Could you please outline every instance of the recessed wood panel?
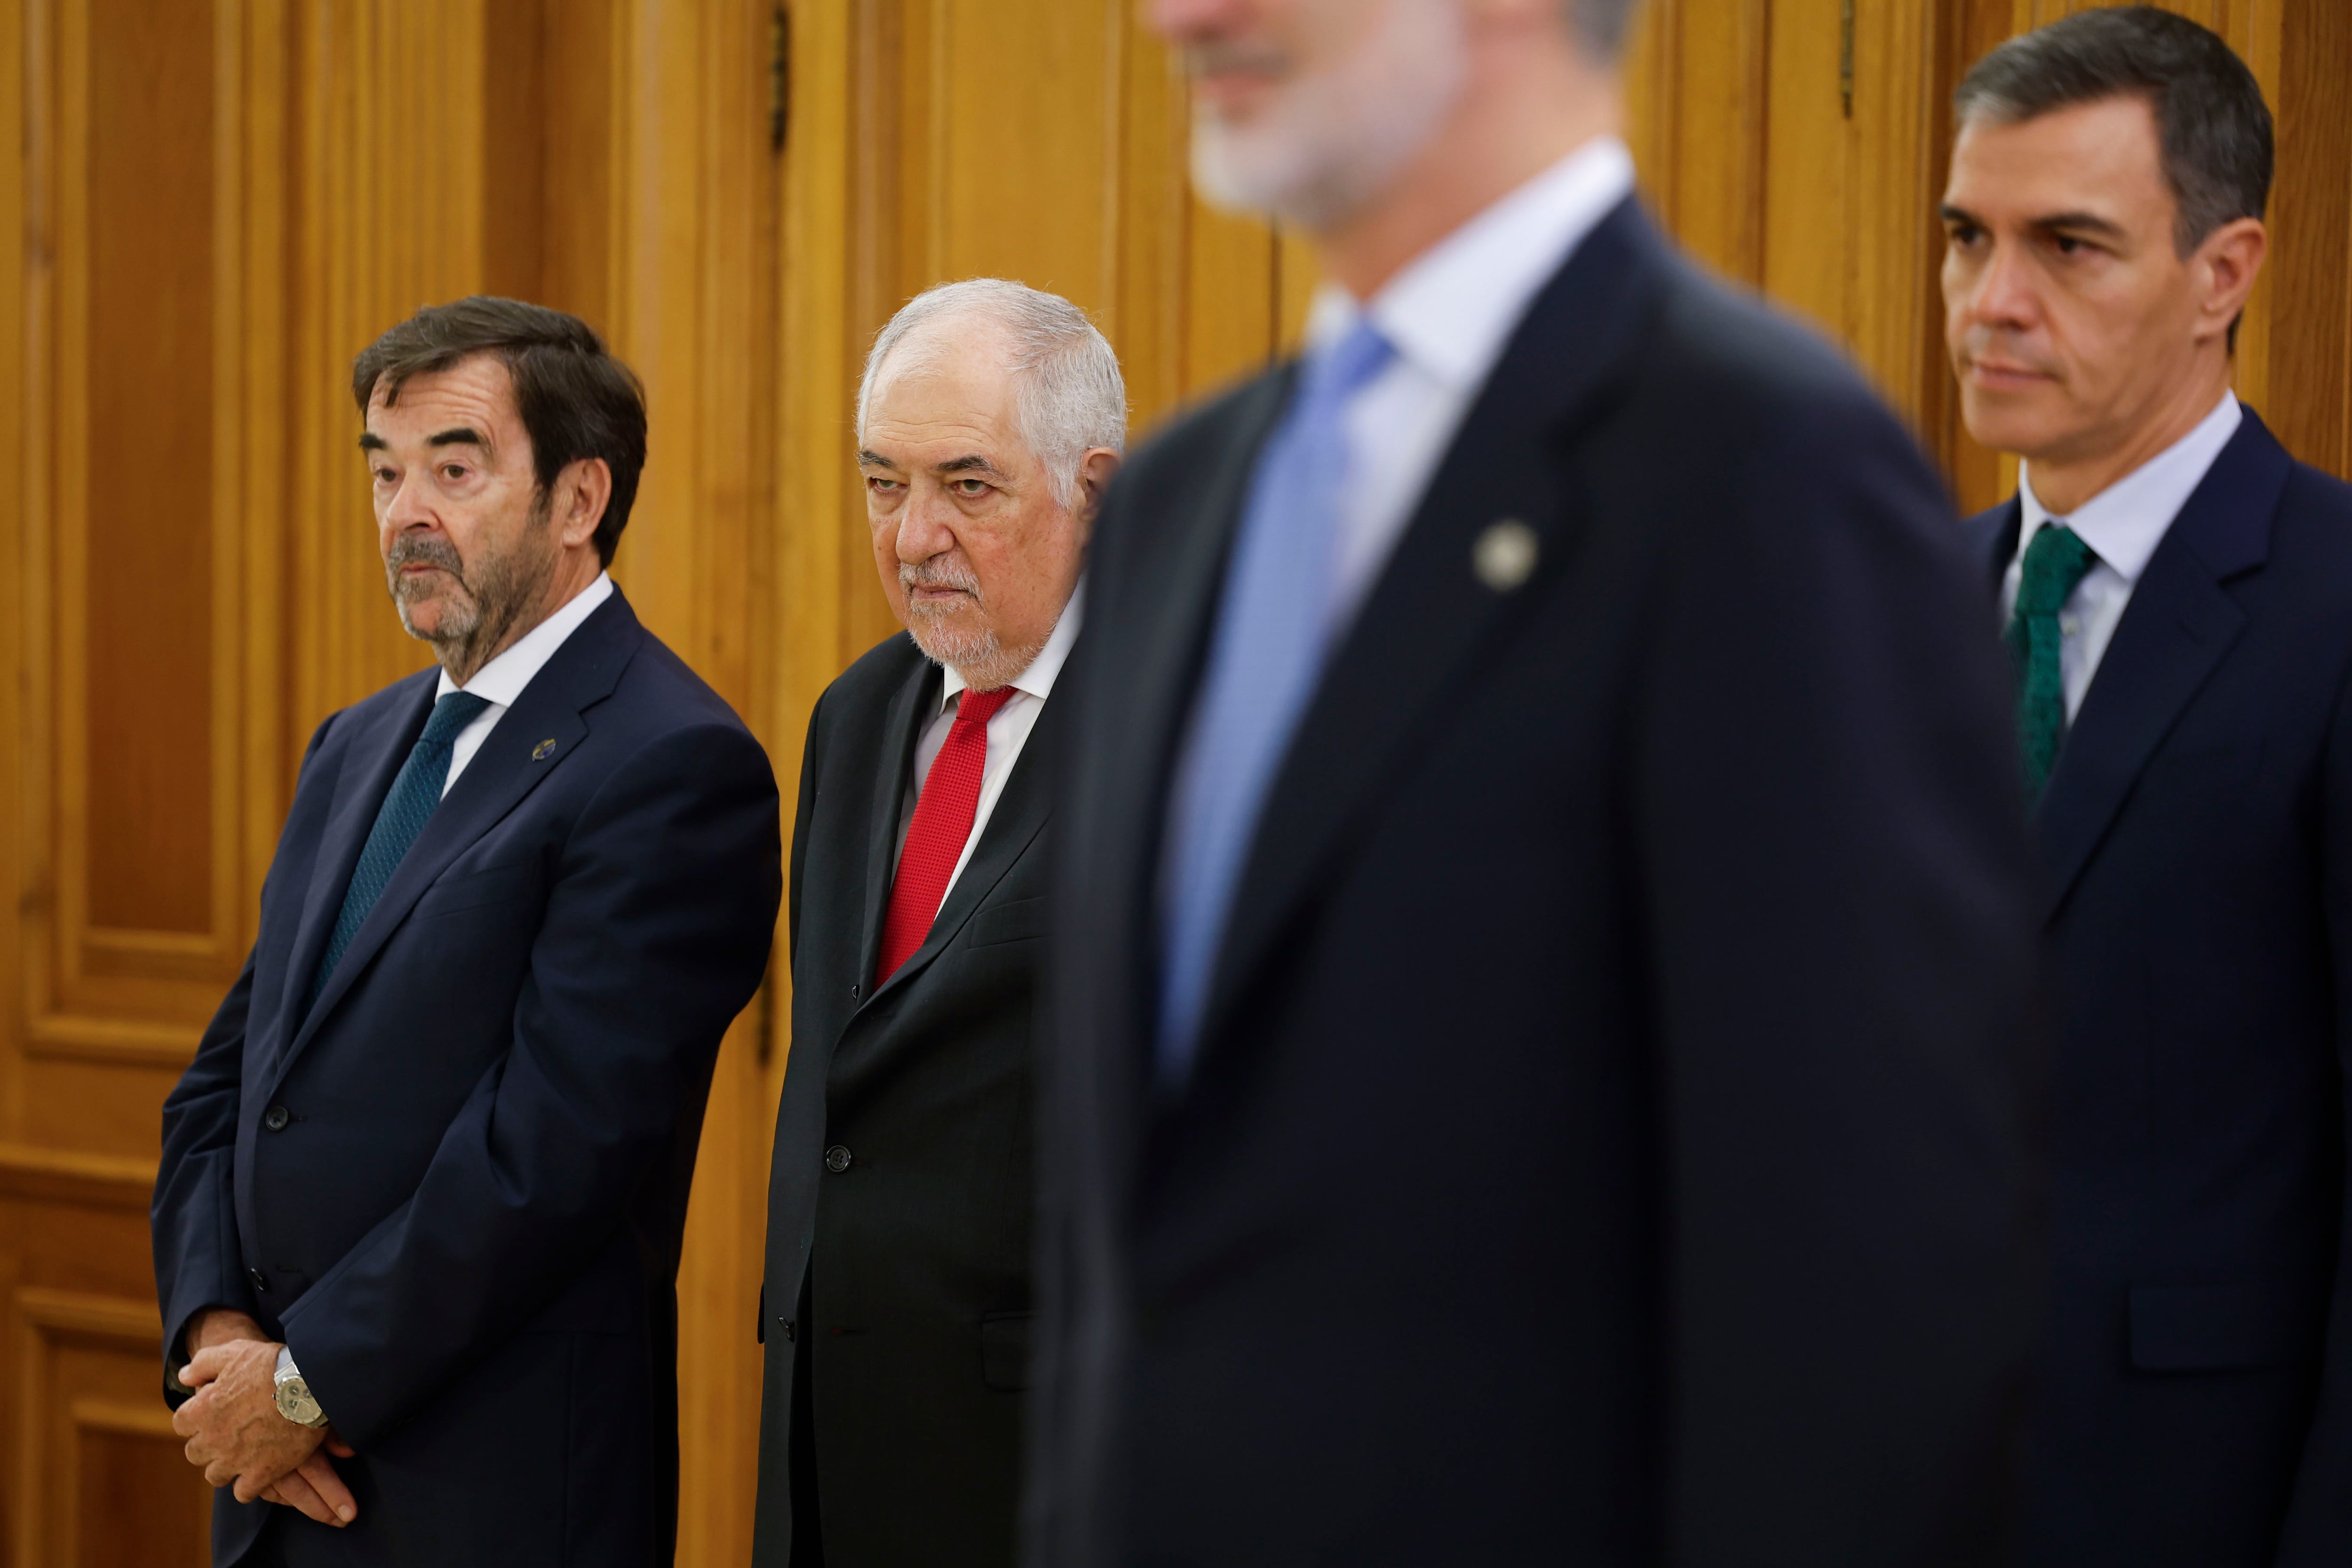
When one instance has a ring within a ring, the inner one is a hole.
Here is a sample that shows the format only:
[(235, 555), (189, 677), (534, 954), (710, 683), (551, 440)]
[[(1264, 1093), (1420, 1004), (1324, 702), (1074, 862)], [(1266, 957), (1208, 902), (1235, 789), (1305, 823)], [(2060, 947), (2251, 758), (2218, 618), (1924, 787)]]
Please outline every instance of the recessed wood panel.
[(201, 934), (209, 931), (212, 847), (211, 506), (213, 465), (213, 19), (209, 5), (90, 0), (86, 164), (88, 395), (79, 448), (86, 468), (86, 574), (79, 610), (87, 659), (87, 872), (91, 924)]
[(928, 100), (932, 143), (932, 279), (1003, 275), (1064, 295), (1087, 310), (1099, 310), (1110, 302), (1115, 244), (1113, 198), (1123, 26), (1115, 7), (1071, 5), (1065, 0), (935, 0), (925, 77), (908, 79), (906, 89)]
[(166, 1420), (158, 1431), (152, 1406), (126, 1406), (109, 1401), (82, 1401), (74, 1407), (77, 1530), (76, 1568), (192, 1568), (207, 1555), (212, 1489), (189, 1484), (194, 1472)]

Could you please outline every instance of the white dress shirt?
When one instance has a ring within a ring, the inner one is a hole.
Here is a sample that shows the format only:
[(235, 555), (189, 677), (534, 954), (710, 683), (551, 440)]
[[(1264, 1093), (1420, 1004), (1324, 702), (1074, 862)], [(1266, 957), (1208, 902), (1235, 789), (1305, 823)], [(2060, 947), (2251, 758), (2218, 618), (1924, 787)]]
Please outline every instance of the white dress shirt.
[(460, 731), (452, 743), (452, 757), (444, 787), (444, 797), (508, 710), (562, 645), (615, 590), (608, 574), (601, 573), (593, 582), (487, 664), (461, 689), (444, 671), (440, 674), (436, 699), (460, 689), (486, 700), (490, 704)]
[(2182, 439), (2083, 504), (2069, 517), (2053, 517), (2034, 493), (2027, 463), (2019, 468), (2021, 519), (2017, 549), (2005, 573), (2000, 603), (2002, 626), (2008, 625), (2021, 584), (2023, 552), (2044, 522), (2069, 526), (2098, 557), (2060, 612), (2061, 668), (2067, 721), (2074, 721), (2137, 581), (2168, 529), (2242, 422), (2242, 408), (2233, 395), (2226, 391), (2218, 405)]
[(1397, 273), (1366, 306), (1334, 283), (1320, 288), (1310, 310), (1307, 338), (1313, 348), (1338, 342), (1367, 310), (1396, 356), (1356, 395), (1348, 410), (1351, 463), (1340, 506), (1340, 534), (1333, 604), (1340, 623), (1349, 618), (1386, 562), (1472, 404), (1535, 297), (1592, 228), (1633, 190), (1634, 170), (1629, 150), (1613, 136), (1590, 141), (1465, 224)]
[[(980, 794), (972, 825), (942, 896), (942, 903), (970, 860), (1078, 633), (1083, 610), (1084, 583), (1081, 579), (1044, 647), (1027, 668), (1010, 683), (1014, 692), (988, 721), (986, 752)], [(903, 803), (898, 841), (902, 854), (923, 784), (951, 729), (961, 697), (969, 685), (952, 667), (945, 668), (938, 710), (919, 737), (908, 791)]]

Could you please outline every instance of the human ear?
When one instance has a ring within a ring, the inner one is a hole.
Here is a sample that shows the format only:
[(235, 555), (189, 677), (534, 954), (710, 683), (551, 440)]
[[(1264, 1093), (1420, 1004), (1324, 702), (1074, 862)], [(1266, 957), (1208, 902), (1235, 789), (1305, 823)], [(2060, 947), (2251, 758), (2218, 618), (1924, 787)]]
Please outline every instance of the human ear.
[(612, 476), (608, 463), (601, 458), (575, 459), (558, 475), (554, 510), (562, 545), (567, 548), (579, 548), (592, 542), (608, 506), (612, 491)]
[(2260, 219), (2241, 218), (2217, 229), (2200, 245), (2192, 264), (2200, 291), (2200, 338), (2225, 332), (2242, 314), (2267, 255), (2267, 230)]
[(1120, 455), (1107, 448), (1097, 447), (1089, 450), (1080, 464), (1078, 475), (1080, 493), (1075, 513), (1082, 530), (1089, 530), (1100, 508), (1104, 494), (1123, 460)]

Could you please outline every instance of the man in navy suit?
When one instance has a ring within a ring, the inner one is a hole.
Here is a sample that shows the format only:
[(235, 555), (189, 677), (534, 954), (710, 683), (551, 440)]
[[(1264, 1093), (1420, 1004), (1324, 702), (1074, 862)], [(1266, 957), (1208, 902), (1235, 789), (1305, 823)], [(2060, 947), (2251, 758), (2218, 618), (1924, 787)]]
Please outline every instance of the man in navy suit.
[(764, 752), (726, 704), (639, 624), (607, 574), (645, 457), (645, 414), (635, 380), (577, 319), (509, 300), (474, 299), (420, 311), (359, 356), (352, 378), (389, 587), (405, 628), (432, 645), (439, 664), (326, 720), (312, 739), (263, 896), (258, 941), (167, 1107), (152, 1216), (169, 1395), (190, 1457), (217, 1487), (213, 1550), (216, 1564), (607, 1564), (640, 1568), (671, 1559), (677, 1476), (674, 1282), (700, 1121), (719, 1037), (760, 983), (780, 898), (779, 797)]
[(2024, 770), (2044, 864), (2058, 1021), (2053, 1294), (2030, 1457), (2025, 1561), (2055, 1568), (2249, 1568), (2352, 1563), (2352, 1295), (2344, 1278), (2346, 1043), (2352, 1003), (2352, 489), (2294, 461), (2230, 389), (2235, 327), (2264, 257), (2272, 126), (2254, 79), (2218, 37), (2176, 16), (2137, 7), (2081, 14), (1995, 49), (1964, 80), (1945, 217), (1948, 343), (1969, 429), (1983, 443), (2022, 455), (2018, 497), (1973, 521), (2015, 662)]
[(2035, 1322), (2039, 1187), (2030, 854), (2015, 800), (2000, 664), (1938, 481), (1896, 423), (1829, 347), (1685, 265), (1639, 211), (1612, 64), (1629, 7), (1612, 0), (1158, 0), (1152, 14), (1194, 72), (1196, 183), (1313, 231), (1328, 269), (1302, 355), (1171, 426), (1113, 481), (1089, 560), (1088, 647), (1066, 673), (1044, 1128), (1039, 1397), (1032, 1416), (1032, 1561), (1042, 1568), (1309, 1563), (1862, 1568), (2000, 1562)]

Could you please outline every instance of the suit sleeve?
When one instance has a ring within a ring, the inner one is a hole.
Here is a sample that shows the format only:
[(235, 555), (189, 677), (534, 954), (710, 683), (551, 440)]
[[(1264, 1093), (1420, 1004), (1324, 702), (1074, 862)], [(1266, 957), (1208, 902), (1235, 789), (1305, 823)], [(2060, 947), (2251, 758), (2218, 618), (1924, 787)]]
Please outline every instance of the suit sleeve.
[[(176, 1376), (185, 1360), (185, 1335), (195, 1316), (211, 1308), (227, 1308), (260, 1316), (244, 1270), (235, 1208), (234, 1156), (242, 1089), (242, 1071), (255, 963), (251, 953), (201, 1038), (194, 1061), (166, 1099), (163, 1111), (163, 1148), (151, 1209), (151, 1237), (163, 1328), (164, 1394), (173, 1406), (191, 1395)], [(334, 721), (331, 717), (317, 728), (305, 752), (299, 776), (305, 776)]]
[[(2315, 1568), (2352, 1562), (2352, 1161), (2346, 1162), (2335, 1279), (2330, 1300), (2321, 1383), (2282, 1538), (2278, 1568)], [(2339, 1142), (2352, 1132), (2352, 683), (2340, 692), (2332, 725), (2324, 785), (2322, 894), (2336, 996), (2335, 1040), (2338, 1063)]]
[(722, 1032), (757, 990), (772, 937), (781, 884), (777, 790), (764, 753), (743, 731), (712, 724), (665, 734), (616, 770), (582, 814), (562, 852), (516, 1014), (514, 1041), (452, 1121), (413, 1197), (387, 1216), (284, 1314), (286, 1341), (341, 1436), (363, 1449), (529, 1321), (608, 1246), (643, 1182), (691, 1158)]
[(2003, 1562), (2027, 1371), (2038, 1326), (2042, 1178), (2032, 866), (1996, 651), (1940, 489), (1905, 435), (1857, 393), (1817, 403), (1747, 459), (1707, 456), (1740, 504), (1677, 530), (1662, 546), (1634, 711), (1631, 797), (1661, 1059), (1668, 1323), (1668, 1563), (1685, 1568)]

